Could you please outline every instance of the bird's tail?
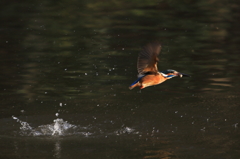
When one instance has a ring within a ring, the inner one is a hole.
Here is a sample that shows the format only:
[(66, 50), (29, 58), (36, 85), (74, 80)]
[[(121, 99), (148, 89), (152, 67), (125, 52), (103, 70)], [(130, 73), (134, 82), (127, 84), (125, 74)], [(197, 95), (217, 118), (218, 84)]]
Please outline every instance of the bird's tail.
[(140, 84), (138, 81), (137, 83), (130, 85), (129, 88), (131, 90), (136, 87), (141, 85)]
[(130, 90), (137, 86), (141, 86), (140, 85), (139, 81), (145, 76), (140, 76), (137, 80), (132, 83), (129, 87)]

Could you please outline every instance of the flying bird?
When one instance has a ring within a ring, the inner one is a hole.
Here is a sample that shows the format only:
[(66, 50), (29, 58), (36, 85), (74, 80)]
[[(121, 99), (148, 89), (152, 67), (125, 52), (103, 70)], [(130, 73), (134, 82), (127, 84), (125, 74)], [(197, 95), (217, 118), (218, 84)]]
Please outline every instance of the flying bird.
[(165, 81), (172, 78), (177, 76), (181, 77), (186, 76), (186, 77), (190, 77), (189, 75), (182, 73), (179, 72), (171, 69), (166, 69), (168, 70), (159, 72), (158, 69), (157, 64), (159, 60), (158, 56), (161, 50), (161, 44), (158, 42), (152, 42), (143, 47), (143, 48), (139, 54), (137, 64), (138, 75), (138, 79), (129, 86), (129, 88), (130, 90), (136, 87), (140, 87), (140, 89), (146, 88), (147, 87), (156, 85), (160, 84)]

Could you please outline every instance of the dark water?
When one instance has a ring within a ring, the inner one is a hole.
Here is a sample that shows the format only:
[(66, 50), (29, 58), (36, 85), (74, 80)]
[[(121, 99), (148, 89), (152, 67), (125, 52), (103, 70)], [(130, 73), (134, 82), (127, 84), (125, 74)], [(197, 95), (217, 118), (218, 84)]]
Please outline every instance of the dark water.
[[(206, 1), (201, 0), (197, 1), (188, 0), (182, 1), (47, 1), (30, 1), (26, 0), (21, 2), (13, 1), (1, 1), (0, 50), (1, 72), (0, 81), (0, 126), (0, 158), (64, 158), (138, 158), (191, 159), (196, 158), (233, 159), (240, 158), (239, 116), (240, 108), (239, 80), (240, 64), (240, 44), (240, 2), (232, 0)], [(137, 77), (136, 62), (138, 54), (142, 46), (148, 42), (156, 39), (161, 41), (163, 47), (160, 57), (159, 70), (171, 68), (191, 75), (191, 78), (174, 78), (160, 85), (146, 88), (141, 91), (134, 89), (130, 91), (128, 87)]]

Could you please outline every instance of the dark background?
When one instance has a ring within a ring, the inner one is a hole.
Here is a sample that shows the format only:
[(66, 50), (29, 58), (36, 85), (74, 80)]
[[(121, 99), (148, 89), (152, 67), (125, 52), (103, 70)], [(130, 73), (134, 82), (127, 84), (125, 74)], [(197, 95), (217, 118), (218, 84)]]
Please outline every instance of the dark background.
[[(164, 158), (224, 158), (239, 158), (239, 92), (240, 69), (239, 64), (240, 22), (240, 1), (214, 0), (154, 1), (114, 1), (81, 0), (39, 1), (22, 0), (24, 1), (0, 1), (0, 12), (0, 116), (0, 157), (5, 158)], [(173, 69), (191, 75), (191, 78), (174, 78), (159, 85), (141, 90), (137, 89), (129, 90), (128, 86), (137, 79), (136, 63), (138, 54), (142, 46), (153, 40), (159, 40), (162, 44), (162, 50), (160, 56), (159, 70)], [(62, 134), (53, 133), (52, 126), (56, 123), (57, 118), (62, 119), (60, 130)], [(20, 121), (14, 120), (12, 116), (17, 117)], [(30, 127), (23, 124), (25, 121)]]

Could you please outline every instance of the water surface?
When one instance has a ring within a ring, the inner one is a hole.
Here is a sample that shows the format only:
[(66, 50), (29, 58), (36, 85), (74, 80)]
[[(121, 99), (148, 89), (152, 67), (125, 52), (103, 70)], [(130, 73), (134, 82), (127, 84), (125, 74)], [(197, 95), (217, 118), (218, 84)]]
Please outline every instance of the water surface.
[[(235, 1), (174, 1), (130, 1), (110, 1), (106, 2), (94, 1), (60, 1), (56, 2), (42, 1), (25, 1), (19, 2), (1, 1), (0, 54), (1, 67), (0, 86), (1, 91), (0, 120), (1, 127), (0, 132), (0, 158), (122, 158), (217, 158), (239, 158), (239, 79), (239, 57), (239, 24), (239, 2)], [(128, 87), (137, 77), (136, 63), (138, 54), (142, 46), (153, 40), (159, 40), (162, 44), (162, 51), (160, 57), (159, 70), (174, 69), (191, 75), (191, 78), (174, 78), (160, 85), (146, 88), (142, 90), (134, 89), (130, 91)]]

